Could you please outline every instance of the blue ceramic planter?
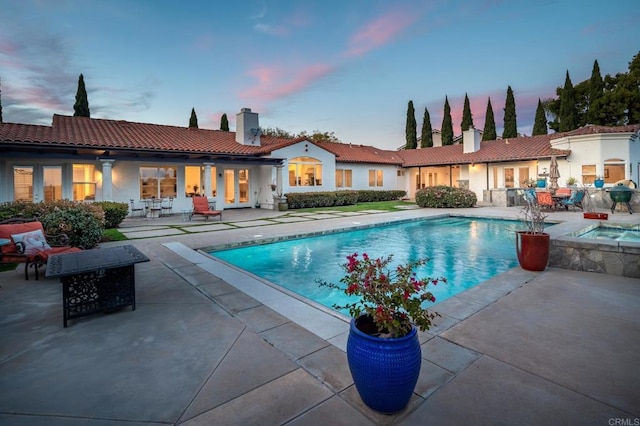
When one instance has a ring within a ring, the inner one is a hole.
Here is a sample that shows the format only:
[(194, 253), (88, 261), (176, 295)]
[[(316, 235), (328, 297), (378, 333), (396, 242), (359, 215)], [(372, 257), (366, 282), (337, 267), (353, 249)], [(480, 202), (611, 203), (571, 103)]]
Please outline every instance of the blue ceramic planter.
[(385, 339), (369, 335), (359, 330), (356, 326), (356, 319), (351, 319), (350, 332), (347, 344), (347, 354), (350, 370), (356, 387), (362, 399), (366, 405), (375, 410), (384, 413), (393, 413), (402, 410), (408, 403), (418, 380), (421, 364), (421, 350), (415, 326), (408, 335), (398, 338)]
[(600, 188), (604, 187), (604, 185), (605, 181), (601, 179), (597, 179), (594, 181), (594, 185), (596, 188)]

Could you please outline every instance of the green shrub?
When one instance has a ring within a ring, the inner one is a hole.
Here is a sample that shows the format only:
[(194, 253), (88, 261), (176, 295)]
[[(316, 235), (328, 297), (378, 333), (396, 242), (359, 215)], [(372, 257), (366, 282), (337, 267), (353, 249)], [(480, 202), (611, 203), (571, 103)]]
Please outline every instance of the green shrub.
[(103, 209), (104, 213), (105, 222), (104, 227), (106, 229), (118, 228), (124, 219), (128, 214), (128, 209), (129, 207), (127, 203), (116, 202), (108, 201), (103, 201), (101, 202), (94, 202), (93, 205), (98, 205)]
[(401, 199), (406, 196), (406, 191), (400, 190), (358, 190), (358, 202), (368, 202), (389, 201), (393, 201)]
[(422, 189), (416, 192), (416, 204), (421, 207), (436, 208), (463, 208), (472, 207), (477, 203), (477, 195), (472, 191), (465, 189), (446, 186), (436, 186)]
[(286, 193), (289, 209), (313, 208), (352, 205), (362, 202), (391, 201), (400, 199), (406, 195), (406, 191), (396, 190), (338, 190), (340, 191), (322, 192)]
[(104, 227), (104, 211), (100, 206), (89, 203), (76, 202), (65, 200), (57, 201), (33, 203), (27, 202), (9, 202), (0, 204), (0, 220), (17, 217), (28, 218), (38, 218), (47, 234), (55, 234), (66, 233), (70, 239), (69, 244), (75, 246), (81, 246), (87, 249), (95, 247), (101, 240)]

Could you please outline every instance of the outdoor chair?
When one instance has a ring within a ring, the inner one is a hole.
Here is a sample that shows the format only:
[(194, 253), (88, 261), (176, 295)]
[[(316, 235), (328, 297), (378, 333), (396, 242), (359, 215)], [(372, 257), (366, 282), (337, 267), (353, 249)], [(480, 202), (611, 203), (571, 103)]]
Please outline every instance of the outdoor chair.
[(524, 200), (528, 203), (537, 204), (537, 198), (535, 189), (526, 189), (523, 194)]
[(554, 207), (554, 204), (552, 196), (550, 192), (542, 191), (538, 192), (536, 192), (536, 196), (538, 205), (542, 208), (544, 208), (550, 210)]
[(193, 211), (191, 217), (194, 215), (201, 215), (205, 217), (205, 221), (207, 221), (209, 217), (219, 216), (221, 221), (222, 216), (222, 212), (217, 210), (211, 210), (209, 204), (207, 197), (203, 196), (193, 196), (192, 199), (193, 207)]
[(130, 199), (130, 204), (131, 216), (135, 216), (137, 214), (144, 217), (145, 213), (146, 215), (145, 208), (140, 206), (135, 203), (134, 199)]
[(150, 219), (158, 218), (160, 217), (163, 209), (162, 208), (162, 199), (157, 198), (153, 198), (150, 206), (149, 217)]
[(173, 197), (168, 197), (170, 198), (163, 198), (162, 201), (162, 215), (172, 214)]
[(575, 211), (576, 206), (582, 210), (583, 210), (583, 208), (582, 201), (585, 195), (585, 191), (581, 190), (573, 192), (570, 198), (566, 200), (562, 200), (561, 202), (567, 209), (569, 206)]

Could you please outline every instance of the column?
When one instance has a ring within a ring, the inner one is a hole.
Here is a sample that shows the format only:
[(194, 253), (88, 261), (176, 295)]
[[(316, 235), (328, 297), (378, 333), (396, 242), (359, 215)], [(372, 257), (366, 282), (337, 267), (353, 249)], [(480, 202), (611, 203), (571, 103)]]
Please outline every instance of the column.
[(204, 181), (202, 185), (203, 194), (208, 197), (212, 197), (213, 196), (212, 189), (211, 180), (212, 182), (211, 170), (212, 166), (216, 163), (204, 163), (204, 177), (203, 179)]
[(102, 165), (102, 201), (112, 201), (113, 197), (112, 170), (112, 166), (115, 160), (107, 159), (101, 159)]
[(276, 193), (279, 194), (283, 194), (283, 178), (282, 174), (283, 170), (283, 165), (279, 165), (277, 166), (276, 167), (276, 188), (277, 186)]

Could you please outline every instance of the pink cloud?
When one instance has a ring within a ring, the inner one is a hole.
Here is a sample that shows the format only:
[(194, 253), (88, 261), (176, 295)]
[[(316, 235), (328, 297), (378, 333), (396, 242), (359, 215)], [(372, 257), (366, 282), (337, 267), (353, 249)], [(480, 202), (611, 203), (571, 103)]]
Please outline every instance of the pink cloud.
[(417, 16), (406, 12), (392, 11), (375, 19), (367, 24), (354, 34), (352, 36), (349, 42), (349, 47), (345, 54), (348, 56), (360, 56), (374, 49), (387, 44), (392, 40), (403, 30), (411, 25), (417, 20)]
[(280, 67), (266, 66), (259, 67), (247, 73), (258, 81), (256, 84), (240, 92), (239, 97), (243, 99), (266, 102), (286, 97), (304, 90), (333, 71), (333, 66), (326, 64), (316, 64), (299, 69), (293, 69)]

